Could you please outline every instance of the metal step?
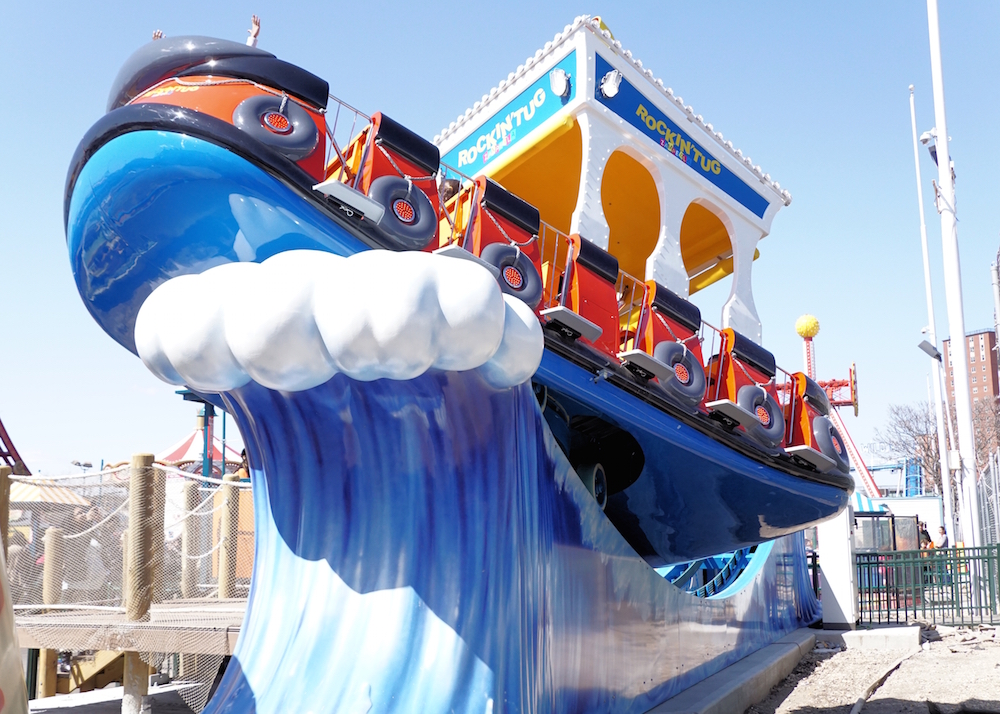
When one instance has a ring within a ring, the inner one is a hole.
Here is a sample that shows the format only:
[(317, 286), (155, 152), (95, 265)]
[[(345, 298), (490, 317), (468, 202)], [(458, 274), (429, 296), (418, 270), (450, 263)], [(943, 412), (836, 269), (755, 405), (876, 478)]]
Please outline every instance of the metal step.
[(551, 323), (556, 323), (560, 332), (571, 339), (582, 337), (593, 343), (603, 334), (602, 328), (564, 306), (557, 306), (543, 310), (539, 314)]

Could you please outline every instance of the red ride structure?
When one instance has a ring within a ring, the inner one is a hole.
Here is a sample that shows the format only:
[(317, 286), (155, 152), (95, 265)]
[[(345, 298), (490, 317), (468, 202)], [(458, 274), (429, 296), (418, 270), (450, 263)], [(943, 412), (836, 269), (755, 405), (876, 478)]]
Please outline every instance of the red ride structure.
[(14, 475), (20, 475), (24, 476), (31, 475), (30, 471), (26, 466), (18, 453), (1, 421), (0, 422), (0, 464), (4, 464), (11, 467)]

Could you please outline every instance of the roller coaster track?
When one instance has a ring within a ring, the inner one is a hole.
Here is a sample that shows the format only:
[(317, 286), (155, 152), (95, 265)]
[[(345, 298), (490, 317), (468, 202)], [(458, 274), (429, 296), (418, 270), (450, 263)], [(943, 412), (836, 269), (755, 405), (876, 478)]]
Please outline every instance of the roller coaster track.
[(719, 592), (732, 583), (743, 571), (749, 564), (751, 557), (758, 547), (753, 546), (735, 551), (707, 582), (699, 587), (691, 587), (690, 582), (695, 575), (707, 565), (716, 559), (712, 558), (695, 560), (687, 564), (679, 575), (670, 579), (673, 584), (695, 596), (701, 598), (712, 596)]
[(31, 475), (30, 471), (26, 466), (18, 453), (1, 421), (0, 422), (0, 465), (6, 465), (11, 467), (14, 475)]

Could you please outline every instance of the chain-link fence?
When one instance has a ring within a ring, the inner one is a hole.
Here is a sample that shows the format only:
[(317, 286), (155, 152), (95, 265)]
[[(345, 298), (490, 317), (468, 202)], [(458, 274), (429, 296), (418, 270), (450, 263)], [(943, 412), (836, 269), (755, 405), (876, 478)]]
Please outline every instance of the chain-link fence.
[(51, 650), (83, 652), (114, 650), (139, 652), (150, 666), (197, 685), (183, 689), (185, 699), (195, 712), (203, 708), (211, 685), (241, 623), (253, 565), (253, 507), (249, 482), (240, 479), (244, 472), (211, 478), (138, 458), (129, 465), (63, 477), (11, 477), (0, 480), (0, 490), (9, 487), (8, 569), (17, 625), (39, 647)]
[(980, 526), (983, 545), (1000, 544), (1000, 449), (989, 457), (988, 466), (980, 476), (977, 487), (980, 512)]

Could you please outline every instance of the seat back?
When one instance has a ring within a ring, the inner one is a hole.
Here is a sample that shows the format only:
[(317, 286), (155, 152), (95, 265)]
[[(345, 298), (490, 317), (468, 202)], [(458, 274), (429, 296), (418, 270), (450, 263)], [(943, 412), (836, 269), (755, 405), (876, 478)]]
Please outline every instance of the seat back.
[[(439, 168), (440, 156), (438, 147), (380, 112), (373, 115), (371, 129), (374, 133), (374, 143), (370, 146), (362, 171), (361, 189), (366, 192), (372, 180), (382, 175), (400, 175), (414, 179), (436, 176)], [(437, 203), (436, 190), (433, 200)]]
[(652, 355), (656, 345), (664, 341), (672, 341), (681, 342), (697, 355), (699, 362), (702, 362), (701, 346), (700, 340), (695, 338), (701, 328), (701, 315), (698, 307), (654, 281), (646, 281), (646, 301), (640, 323), (640, 339), (636, 347)]
[(774, 379), (776, 372), (776, 365), (773, 355), (767, 350), (731, 328), (722, 329), (721, 349), (717, 359), (713, 358), (710, 368), (709, 383), (709, 400), (727, 399), (736, 403), (739, 390), (745, 385), (759, 384), (777, 401), (778, 397)]
[(373, 181), (382, 176), (398, 176), (412, 179), (415, 185), (428, 196), (437, 212), (440, 204), (435, 178), (440, 166), (439, 148), (379, 111), (372, 116), (370, 124), (355, 138), (343, 153), (343, 165), (339, 157), (335, 158), (327, 168), (327, 178), (340, 173), (342, 179), (367, 195)]
[(814, 419), (819, 416), (826, 416), (830, 413), (831, 407), (828, 397), (821, 386), (801, 371), (791, 375), (792, 393), (788, 403), (785, 407), (785, 420), (788, 431), (786, 440), (790, 446), (803, 445), (818, 448), (814, 437), (812, 425)]
[(592, 345), (616, 359), (620, 348), (619, 331), (619, 308), (616, 287), (619, 268), (617, 258), (575, 233), (569, 237), (572, 259), (568, 266), (570, 274), (563, 295), (563, 304), (578, 314), (602, 328), (602, 334)]
[[(540, 255), (536, 240), (541, 226), (539, 210), (488, 177), (480, 176), (447, 203), (448, 218), (442, 215), (440, 239), (442, 245), (457, 242), (475, 255), (481, 255), (483, 248), (493, 243), (516, 244), (541, 268), (539, 261)], [(453, 231), (449, 222), (455, 223)]]

